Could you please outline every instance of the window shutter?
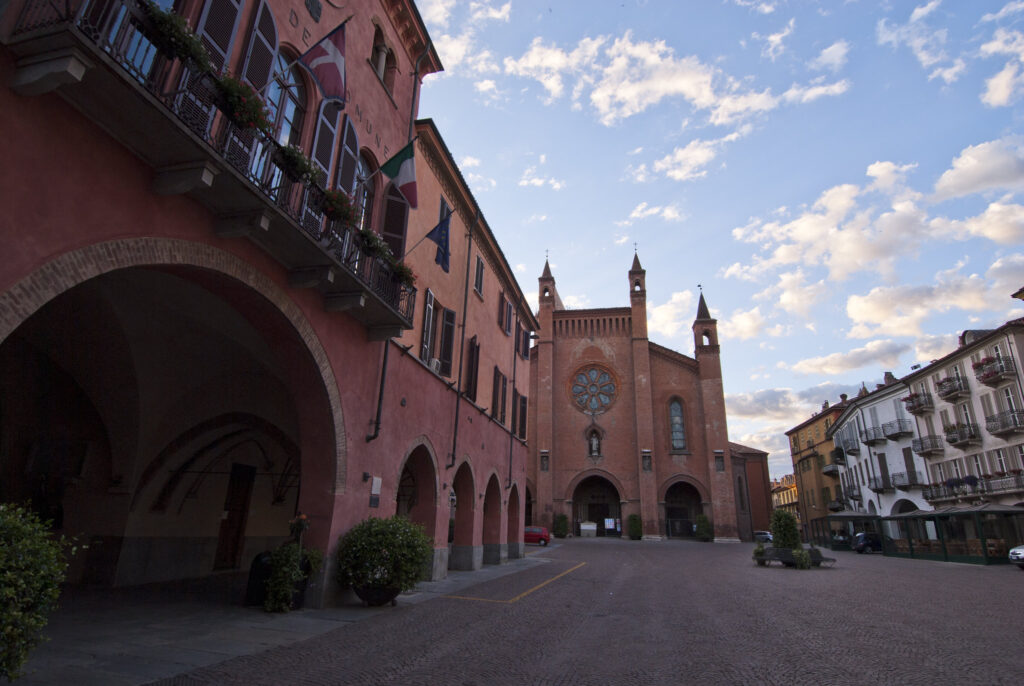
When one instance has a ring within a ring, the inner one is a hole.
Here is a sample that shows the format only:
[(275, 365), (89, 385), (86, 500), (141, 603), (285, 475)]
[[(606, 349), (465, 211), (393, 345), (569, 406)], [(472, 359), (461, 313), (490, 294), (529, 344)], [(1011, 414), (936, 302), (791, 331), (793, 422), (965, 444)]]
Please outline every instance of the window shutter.
[(404, 254), (404, 246), (408, 208), (407, 202), (395, 186), (391, 184), (385, 198), (385, 208), (382, 232), (383, 239), (387, 242), (395, 258), (400, 260)]
[(329, 173), (333, 162), (338, 122), (340, 113), (340, 104), (336, 101), (326, 101), (321, 104), (320, 114), (315, 135), (312, 161), (324, 172), (324, 179), (329, 178)]
[(443, 309), (443, 314), (439, 356), (441, 364), (440, 372), (442, 376), (451, 376), (452, 368), (452, 354), (455, 330), (455, 311), (448, 309)]
[(424, 320), (422, 332), (420, 359), (429, 363), (432, 350), (433, 317), (434, 309), (434, 297), (432, 291), (426, 290), (424, 298)]
[(505, 301), (506, 303), (504, 292), (499, 293), (498, 308), (498, 314), (497, 321), (500, 327), (504, 328), (505, 314)]
[(493, 372), (492, 394), (491, 413), (492, 418), (498, 418), (500, 411), (500, 399), (502, 375), (497, 366), (495, 366)]
[(522, 357), (527, 360), (531, 359), (530, 358), (530, 330), (524, 329), (522, 333)]
[(343, 130), (341, 152), (341, 158), (338, 165), (336, 188), (349, 193), (353, 192), (356, 180), (356, 172), (358, 161), (358, 154), (359, 146), (357, 133), (351, 117), (346, 115)]
[(506, 420), (507, 386), (507, 379), (502, 373), (501, 378), (500, 419), (500, 420), (503, 425)]
[(251, 37), (242, 73), (245, 78), (259, 93), (265, 88), (270, 78), (278, 45), (276, 25), (268, 3), (263, 2), (260, 7)]
[(526, 396), (524, 395), (519, 398), (520, 407), (519, 416), (519, 437), (525, 440), (526, 436), (527, 416), (528, 401)]
[(196, 32), (209, 54), (210, 60), (215, 72), (219, 72), (227, 62), (227, 57), (230, 53), (239, 22), (242, 0), (209, 0), (205, 7)]
[(473, 336), (468, 343), (468, 348), (466, 358), (465, 380), (464, 391), (466, 396), (475, 402), (476, 398), (479, 355), (479, 346), (477, 343), (477, 337)]

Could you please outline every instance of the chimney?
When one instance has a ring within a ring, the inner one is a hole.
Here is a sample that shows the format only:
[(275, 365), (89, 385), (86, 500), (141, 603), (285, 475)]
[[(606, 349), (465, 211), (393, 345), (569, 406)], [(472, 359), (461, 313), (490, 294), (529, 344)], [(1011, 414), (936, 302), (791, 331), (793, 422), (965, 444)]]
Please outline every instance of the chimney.
[(840, 394), (841, 402), (846, 402), (848, 397), (847, 394), (843, 393), (845, 394)]
[(829, 402), (826, 400), (825, 400), (822, 405), (822, 411), (824, 411), (828, 409), (829, 407)]
[(897, 379), (891, 371), (886, 371), (884, 374), (884, 385), (888, 386), (894, 383), (896, 383)]

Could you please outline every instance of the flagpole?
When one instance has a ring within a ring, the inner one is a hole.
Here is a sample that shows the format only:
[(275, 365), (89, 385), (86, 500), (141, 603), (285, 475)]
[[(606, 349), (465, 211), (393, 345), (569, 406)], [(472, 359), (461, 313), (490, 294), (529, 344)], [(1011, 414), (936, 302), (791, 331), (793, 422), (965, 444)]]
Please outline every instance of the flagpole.
[[(428, 238), (430, 231), (425, 235), (420, 239), (410, 248), (406, 250), (403, 257), (399, 262), (404, 262), (405, 258), (417, 247), (425, 240)], [(450, 219), (455, 212), (453, 208), (444, 218), (440, 220), (434, 228), (438, 226), (446, 220)]]

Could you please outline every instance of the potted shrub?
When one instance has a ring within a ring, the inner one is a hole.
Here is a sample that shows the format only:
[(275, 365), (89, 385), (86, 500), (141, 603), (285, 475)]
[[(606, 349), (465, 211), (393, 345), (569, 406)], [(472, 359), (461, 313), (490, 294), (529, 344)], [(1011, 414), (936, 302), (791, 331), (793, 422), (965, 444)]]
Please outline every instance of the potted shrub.
[(349, 195), (343, 191), (337, 190), (329, 190), (324, 192), (321, 205), (321, 209), (327, 219), (340, 224), (345, 228), (350, 228), (354, 226), (356, 222), (357, 216), (356, 210)]
[(753, 558), (758, 566), (766, 566), (768, 561), (764, 558), (765, 550), (763, 542), (758, 540), (753, 551)]
[(628, 535), (631, 540), (642, 540), (642, 520), (639, 514), (633, 513), (628, 516), (627, 521)]
[(795, 517), (792, 513), (779, 509), (773, 510), (771, 521), (771, 529), (773, 541), (773, 547), (784, 549), (793, 549), (801, 546), (800, 537)]
[(698, 540), (705, 542), (711, 542), (714, 538), (713, 528), (711, 522), (707, 516), (702, 513), (695, 518), (695, 535)]
[(424, 569), (432, 557), (432, 544), (422, 527), (399, 515), (386, 519), (370, 518), (355, 526), (340, 538), (336, 557), (337, 563), (336, 578), (343, 587), (351, 587), (358, 597), (370, 606), (378, 606), (394, 600), (400, 592), (412, 589), (421, 578)]
[(811, 569), (811, 558), (809, 552), (801, 547), (799, 547), (792, 550), (793, 558), (796, 569)]
[(359, 231), (359, 241), (362, 247), (363, 252), (369, 257), (374, 258), (391, 259), (391, 250), (387, 243), (375, 232), (367, 228), (364, 228)]
[(402, 262), (396, 262), (392, 267), (395, 280), (407, 287), (412, 288), (414, 285), (416, 280), (416, 276), (411, 268)]
[(67, 566), (64, 554), (68, 544), (64, 538), (54, 538), (36, 514), (17, 505), (0, 503), (0, 594), (3, 610), (0, 614), (0, 675), (11, 681), (18, 677), (30, 651), (43, 640), (42, 633), (50, 614), (56, 607)]
[(245, 130), (249, 129), (261, 131), (270, 136), (271, 126), (268, 112), (262, 100), (250, 84), (226, 74), (216, 80), (216, 89), (218, 96), (217, 106), (232, 123), (239, 128)]
[(567, 515), (563, 514), (559, 514), (555, 516), (553, 523), (552, 534), (557, 538), (565, 538), (568, 534), (569, 525)]
[(139, 19), (139, 29), (160, 53), (170, 59), (177, 58), (189, 63), (193, 70), (204, 73), (212, 71), (208, 53), (201, 41), (193, 32), (183, 16), (172, 11), (165, 11), (151, 0), (140, 0), (141, 15)]
[(263, 600), (264, 609), (268, 612), (285, 612), (302, 607), (309, 577), (319, 571), (324, 555), (319, 549), (303, 547), (302, 538), (309, 525), (308, 517), (300, 512), (289, 524), (292, 539), (269, 553), (269, 576), (266, 582), (266, 593)]
[(278, 145), (273, 156), (273, 161), (290, 181), (297, 183), (311, 184), (318, 175), (318, 171), (311, 161), (300, 148), (294, 145)]

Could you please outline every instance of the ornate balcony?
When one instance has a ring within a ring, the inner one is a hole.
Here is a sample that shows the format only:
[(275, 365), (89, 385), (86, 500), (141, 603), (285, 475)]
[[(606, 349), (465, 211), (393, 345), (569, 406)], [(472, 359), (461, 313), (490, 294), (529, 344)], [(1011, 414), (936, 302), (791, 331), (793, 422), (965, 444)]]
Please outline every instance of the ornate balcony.
[(945, 446), (942, 437), (935, 435), (929, 435), (913, 439), (912, 444), (912, 450), (917, 454), (925, 456), (943, 455)]
[(56, 4), (47, 0), (28, 0), (6, 45), (18, 60), (10, 84), (13, 91), (27, 97), (57, 91), (64, 99), (154, 169), (152, 192), (162, 195), (188, 195), (215, 215), (214, 233), (225, 238), (247, 238), (274, 258), (287, 271), (292, 287), (314, 288), (323, 296), (325, 310), (346, 312), (367, 327), (368, 339), (386, 339), (412, 327), (416, 290), (400, 282), (390, 263), (376, 256), (352, 229), (325, 220), (319, 206), (324, 192), (317, 182), (289, 181), (276, 154), (278, 142), (258, 129), (238, 127), (224, 114), (214, 76), (196, 72), (193, 66), (161, 54), (143, 34), (139, 4), (133, 0), (70, 0)]
[(835, 464), (825, 464), (822, 469), (822, 473), (827, 476), (838, 477), (839, 475), (839, 466)]
[(893, 486), (890, 482), (889, 479), (882, 476), (873, 476), (869, 478), (868, 486), (874, 493), (881, 493), (891, 491), (893, 491)]
[(873, 445), (886, 442), (887, 439), (881, 427), (866, 427), (861, 434), (861, 440), (868, 445)]
[(860, 455), (860, 442), (855, 438), (843, 436), (839, 439), (840, 447), (848, 454)]
[(952, 376), (940, 380), (936, 385), (936, 392), (939, 397), (946, 401), (953, 401), (957, 399), (968, 397), (970, 393), (969, 388), (965, 380), (957, 376)]
[(919, 472), (914, 471), (908, 472), (898, 472), (890, 475), (892, 485), (897, 489), (906, 491), (912, 488), (917, 488), (923, 486), (923, 481)]
[(901, 437), (913, 435), (913, 422), (908, 419), (897, 419), (883, 424), (882, 428), (885, 435), (888, 439), (894, 440)]
[(842, 511), (844, 508), (843, 500), (835, 499), (828, 502), (827, 507), (828, 510), (834, 512)]
[(848, 485), (844, 490), (845, 496), (851, 500), (860, 501), (862, 500), (862, 496), (861, 491), (859, 486), (853, 485)]
[(985, 364), (980, 364), (974, 368), (976, 379), (981, 383), (991, 387), (997, 386), (1005, 381), (1012, 379), (1016, 376), (1016, 372), (1015, 365), (1012, 359), (1006, 358), (989, 359)]
[(836, 448), (829, 452), (831, 463), (842, 466), (846, 466), (847, 463), (845, 453), (841, 448)]
[(1024, 493), (1024, 477), (1019, 473), (1004, 476), (988, 477), (980, 477), (968, 476), (961, 478), (951, 478), (942, 484), (931, 485), (924, 488), (923, 495), (926, 499), (932, 502), (990, 495), (1016, 494)]
[(913, 393), (901, 399), (905, 404), (906, 410), (912, 414), (917, 415), (923, 415), (934, 411), (934, 404), (933, 399), (930, 393)]
[(1011, 410), (987, 417), (986, 418), (986, 428), (989, 433), (998, 436), (1024, 432), (1024, 410)]
[(975, 423), (963, 423), (955, 425), (944, 427), (945, 440), (951, 445), (955, 447), (962, 448), (971, 445), (980, 445), (981, 441), (981, 437), (978, 425)]

